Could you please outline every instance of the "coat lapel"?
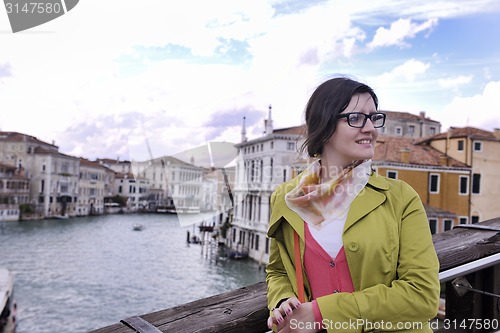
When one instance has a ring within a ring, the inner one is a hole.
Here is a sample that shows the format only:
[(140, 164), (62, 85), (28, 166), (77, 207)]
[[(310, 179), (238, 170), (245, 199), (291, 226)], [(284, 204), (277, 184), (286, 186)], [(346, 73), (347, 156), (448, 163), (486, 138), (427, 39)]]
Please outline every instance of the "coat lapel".
[(278, 188), (279, 195), (275, 198), (272, 209), (269, 225), (268, 236), (271, 237), (275, 232), (278, 228), (284, 218), (291, 226), (296, 231), (302, 239), (304, 235), (304, 227), (302, 218), (296, 213), (289, 208), (286, 203), (284, 197), (287, 192), (295, 187), (298, 183), (300, 179), (300, 176), (287, 183)]
[(358, 221), (380, 205), (386, 200), (386, 196), (383, 192), (389, 189), (389, 183), (382, 177), (374, 172), (373, 172), (369, 179), (368, 184), (358, 195), (352, 202), (344, 228), (344, 232)]

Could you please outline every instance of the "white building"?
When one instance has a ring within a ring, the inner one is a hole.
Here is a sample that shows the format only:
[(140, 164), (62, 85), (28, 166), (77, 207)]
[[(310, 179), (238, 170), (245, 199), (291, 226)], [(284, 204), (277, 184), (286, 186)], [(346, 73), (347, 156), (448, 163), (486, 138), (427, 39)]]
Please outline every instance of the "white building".
[(42, 213), (44, 217), (74, 216), (78, 215), (76, 210), (79, 182), (79, 159), (75, 157), (63, 154), (53, 149), (46, 149), (42, 147), (35, 147), (33, 155), (32, 162), (30, 183), (32, 200), (36, 200), (37, 212)]
[(78, 195), (77, 216), (84, 216), (104, 213), (104, 198), (110, 193), (107, 190), (109, 181), (108, 174), (109, 169), (105, 167), (97, 162), (93, 162), (82, 158), (80, 158), (79, 189)]
[(202, 185), (203, 179), (203, 168), (190, 164), (171, 156), (167, 156), (143, 162), (133, 162), (132, 169), (134, 176), (146, 179), (150, 182), (149, 191), (155, 195), (159, 207), (180, 213), (189, 212), (199, 212), (203, 197)]
[(267, 263), (269, 258), (269, 240), (266, 236), (270, 215), (270, 198), (272, 193), (277, 186), (292, 178), (306, 167), (305, 161), (299, 159), (298, 149), (302, 143), (301, 136), (304, 130), (303, 126), (292, 127), (274, 130), (272, 124), (271, 107), (269, 107), (268, 119), (265, 120), (265, 131), (262, 137), (251, 140), (247, 139), (245, 125), (243, 125), (241, 142), (236, 145), (242, 157), (236, 164), (236, 181), (234, 190), (235, 202), (234, 215), (231, 229), (228, 235), (228, 245), (231, 249), (241, 252), (262, 263)]

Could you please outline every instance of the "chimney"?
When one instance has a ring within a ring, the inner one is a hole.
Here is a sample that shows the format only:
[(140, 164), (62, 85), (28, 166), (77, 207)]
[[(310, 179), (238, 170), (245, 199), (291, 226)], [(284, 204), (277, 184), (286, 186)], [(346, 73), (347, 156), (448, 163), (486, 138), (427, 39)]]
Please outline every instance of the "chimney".
[(500, 139), (500, 128), (494, 128), (493, 134), (495, 138), (496, 138)]
[(411, 149), (409, 148), (404, 148), (400, 150), (401, 154), (401, 162), (406, 164), (410, 163)]
[(420, 114), (419, 115), (421, 119), (425, 119), (425, 111), (420, 111)]
[(264, 122), (265, 126), (265, 132), (263, 132), (267, 135), (268, 134), (272, 134), (273, 130), (272, 119), (272, 107), (273, 106), (269, 105), (268, 110), (268, 120), (267, 118)]
[(247, 141), (246, 130), (246, 117), (243, 117), (243, 123), (241, 133), (241, 142), (245, 142)]
[(443, 154), (439, 156), (439, 165), (444, 166), (448, 166), (448, 162), (449, 160), (448, 156)]

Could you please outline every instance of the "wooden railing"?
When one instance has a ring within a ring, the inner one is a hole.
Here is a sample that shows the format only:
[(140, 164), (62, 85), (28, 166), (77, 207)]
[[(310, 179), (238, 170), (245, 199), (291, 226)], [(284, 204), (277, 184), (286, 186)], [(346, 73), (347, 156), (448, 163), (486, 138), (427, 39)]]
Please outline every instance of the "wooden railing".
[[(500, 302), (498, 296), (500, 292), (500, 217), (480, 223), (471, 225), (461, 225), (449, 231), (434, 235), (433, 241), (440, 263), (440, 278), (445, 291), (446, 308), (445, 321), (450, 329), (446, 330), (444, 325), (435, 331), (460, 332), (481, 332), (498, 331), (500, 327), (494, 325), (500, 321)], [(89, 333), (131, 333), (135, 332), (154, 333), (168, 332), (179, 333), (206, 333), (210, 332), (237, 333), (263, 333), (269, 331), (266, 324), (268, 315), (265, 283), (261, 282), (246, 287), (163, 310), (135, 317), (127, 318), (115, 324), (95, 330)], [(483, 324), (487, 319), (493, 326), (478, 325), (479, 321), (475, 321), (470, 324), (472, 319), (483, 319)]]

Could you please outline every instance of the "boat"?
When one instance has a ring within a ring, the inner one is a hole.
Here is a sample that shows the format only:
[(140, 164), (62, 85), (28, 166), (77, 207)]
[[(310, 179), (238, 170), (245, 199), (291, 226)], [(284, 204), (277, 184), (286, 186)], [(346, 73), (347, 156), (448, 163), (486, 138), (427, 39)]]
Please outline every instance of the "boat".
[(229, 251), (227, 254), (230, 259), (240, 260), (242, 259), (246, 259), (248, 258), (248, 254), (247, 252), (237, 251)]
[(142, 224), (137, 223), (133, 225), (133, 230), (136, 231), (140, 231), (144, 229), (144, 228)]
[(14, 283), (14, 278), (12, 273), (8, 269), (4, 268), (0, 268), (0, 333), (11, 333), (15, 332), (16, 322), (16, 314), (17, 306), (15, 301), (13, 297)]

